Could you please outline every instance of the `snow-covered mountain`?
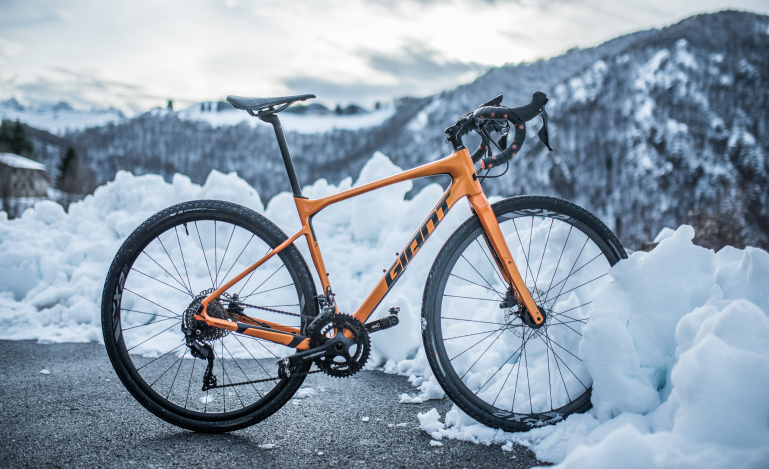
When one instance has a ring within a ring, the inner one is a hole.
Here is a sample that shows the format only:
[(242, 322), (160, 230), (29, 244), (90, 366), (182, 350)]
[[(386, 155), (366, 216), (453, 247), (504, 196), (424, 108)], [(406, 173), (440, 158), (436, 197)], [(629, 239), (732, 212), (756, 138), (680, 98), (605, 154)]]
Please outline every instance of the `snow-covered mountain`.
[[(552, 154), (536, 139), (537, 123), (532, 123), (524, 150), (513, 160), (508, 175), (486, 182), (488, 193), (504, 195), (539, 193), (564, 197), (588, 208), (606, 222), (630, 249), (652, 239), (662, 227), (690, 223), (697, 229), (697, 242), (714, 248), (725, 244), (769, 247), (769, 137), (769, 16), (727, 11), (692, 17), (670, 27), (626, 35), (590, 49), (573, 50), (553, 59), (492, 69), (473, 83), (423, 99), (401, 99), (383, 124), (356, 121), (364, 116), (343, 116), (357, 125), (320, 127), (315, 134), (292, 120), (303, 116), (281, 115), (302, 184), (324, 177), (335, 183), (347, 176), (355, 176), (376, 149), (386, 153), (401, 167), (413, 167), (450, 153), (442, 131), (458, 117), (500, 93), (509, 107), (525, 104), (533, 91), (544, 91), (550, 98)], [(236, 171), (268, 198), (289, 187), (272, 129), (262, 125), (228, 125), (179, 113), (157, 112), (68, 135), (103, 182), (112, 178), (118, 169), (160, 174), (169, 179), (176, 171), (187, 175), (201, 183), (211, 170)], [(466, 146), (474, 148), (478, 141), (469, 136)]]
[(4, 120), (19, 121), (38, 129), (44, 130), (57, 135), (63, 135), (70, 132), (80, 131), (86, 128), (101, 126), (122, 121), (126, 118), (121, 111), (111, 108), (104, 110), (96, 110), (86, 111), (73, 109), (71, 105), (65, 102), (61, 102), (52, 105), (24, 106), (13, 98), (6, 101), (0, 102), (0, 119)]

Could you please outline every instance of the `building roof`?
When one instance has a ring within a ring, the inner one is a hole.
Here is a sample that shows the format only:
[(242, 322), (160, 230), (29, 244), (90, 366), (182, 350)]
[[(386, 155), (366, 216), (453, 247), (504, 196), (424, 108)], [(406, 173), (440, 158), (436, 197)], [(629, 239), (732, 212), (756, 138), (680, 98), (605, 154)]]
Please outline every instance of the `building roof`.
[(1, 163), (14, 168), (38, 170), (45, 171), (46, 167), (42, 164), (32, 160), (15, 154), (9, 153), (0, 153), (0, 163)]

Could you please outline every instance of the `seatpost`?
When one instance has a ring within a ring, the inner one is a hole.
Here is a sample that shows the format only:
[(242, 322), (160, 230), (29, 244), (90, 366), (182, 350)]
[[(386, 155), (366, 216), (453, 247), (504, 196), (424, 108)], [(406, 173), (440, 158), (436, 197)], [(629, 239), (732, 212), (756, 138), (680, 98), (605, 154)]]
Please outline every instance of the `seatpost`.
[(297, 177), (293, 162), (289, 152), (282, 126), (277, 115), (275, 114), (268, 114), (266, 115), (257, 115), (260, 120), (269, 123), (273, 126), (289, 179), (294, 197), (305, 198), (302, 193)]

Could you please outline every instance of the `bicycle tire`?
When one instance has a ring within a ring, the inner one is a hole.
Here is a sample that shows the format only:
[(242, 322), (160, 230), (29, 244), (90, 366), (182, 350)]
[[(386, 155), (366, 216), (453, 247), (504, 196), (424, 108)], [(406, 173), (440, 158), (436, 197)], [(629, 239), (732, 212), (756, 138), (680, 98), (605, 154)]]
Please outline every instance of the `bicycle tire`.
[[(198, 298), (213, 286), (219, 286), (232, 277), (287, 239), (285, 233), (262, 215), (237, 204), (213, 200), (198, 200), (179, 204), (158, 212), (135, 229), (122, 245), (111, 264), (104, 286), (101, 315), (105, 345), (112, 364), (121, 381), (137, 401), (156, 416), (176, 426), (199, 432), (216, 433), (242, 429), (269, 417), (286, 403), (303, 383), (304, 376), (300, 374), (309, 370), (310, 364), (297, 369), (291, 378), (277, 379), (276, 360), (294, 350), (232, 332), (220, 338), (222, 329), (207, 328), (215, 358), (215, 370), (223, 384), (240, 382), (262, 376), (274, 377), (266, 365), (275, 367), (275, 380), (264, 383), (218, 388), (198, 399), (201, 382), (199, 377), (207, 362), (190, 356), (181, 327), (191, 298)], [(315, 286), (306, 262), (293, 243), (247, 277), (239, 285), (246, 293), (269, 272), (262, 267), (279, 268), (249, 295), (252, 299), (298, 298), (292, 312), (308, 316), (318, 315)], [(189, 370), (189, 380), (183, 406), (184, 388), (180, 376), (183, 368), (185, 381)], [(308, 319), (280, 317), (298, 323), (303, 332)], [(281, 282), (284, 278), (292, 284), (272, 289), (270, 282)], [(150, 384), (151, 379), (168, 363), (173, 364)], [(172, 324), (167, 330), (141, 341), (167, 324)], [(202, 254), (192, 251), (199, 239)], [(229, 238), (221, 258), (224, 242), (221, 235)], [(211, 283), (206, 288), (205, 274), (211, 277)], [(270, 358), (256, 358), (260, 352)], [(209, 245), (213, 233), (213, 250)]]
[(592, 381), (577, 355), (581, 329), (587, 320), (587, 306), (602, 283), (609, 281), (607, 269), (628, 256), (613, 233), (591, 213), (568, 201), (546, 196), (520, 196), (503, 200), (492, 205), (519, 270), (546, 319), (544, 326), (535, 329), (527, 325), (517, 307), (501, 307), (507, 287), (484, 240), (483, 228), (477, 216), (470, 217), (449, 238), (434, 261), (424, 291), (422, 306), (422, 334), (427, 357), (434, 375), (446, 393), (459, 408), (477, 421), (494, 428), (515, 432), (555, 423), (571, 414), (590, 410)]

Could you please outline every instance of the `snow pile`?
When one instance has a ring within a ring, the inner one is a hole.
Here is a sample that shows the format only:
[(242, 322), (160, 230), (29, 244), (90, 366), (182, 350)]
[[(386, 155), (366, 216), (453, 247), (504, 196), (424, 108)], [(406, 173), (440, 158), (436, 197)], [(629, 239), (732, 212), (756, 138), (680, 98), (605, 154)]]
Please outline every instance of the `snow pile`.
[(486, 443), (511, 441), (530, 446), (540, 460), (562, 464), (558, 467), (765, 467), (769, 464), (769, 318), (769, 253), (752, 247), (741, 251), (728, 246), (717, 253), (691, 244), (695, 231), (684, 225), (649, 253), (637, 252), (610, 270), (614, 281), (603, 288), (592, 305), (589, 323), (585, 326), (579, 352), (593, 380), (593, 410), (588, 414), (574, 415), (556, 425), (520, 434), (509, 434), (480, 425), (454, 407), (447, 415), (443, 424), (437, 411), (419, 415), (422, 428), (431, 435)]

